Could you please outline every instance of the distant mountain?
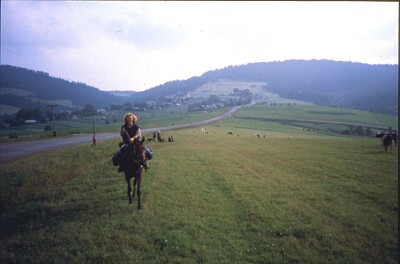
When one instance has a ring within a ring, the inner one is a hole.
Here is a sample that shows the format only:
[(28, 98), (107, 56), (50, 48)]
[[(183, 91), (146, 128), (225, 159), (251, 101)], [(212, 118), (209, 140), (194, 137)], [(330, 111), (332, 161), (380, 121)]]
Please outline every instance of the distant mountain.
[(223, 69), (207, 72), (199, 77), (193, 77), (187, 80), (177, 81), (172, 81), (145, 91), (136, 93), (132, 98), (133, 101), (141, 101), (156, 97), (165, 96), (180, 92), (186, 93), (192, 91), (209, 82), (215, 82), (219, 80), (225, 80), (255, 82), (264, 82), (267, 90), (277, 94), (281, 97), (315, 103), (323, 105), (342, 107), (394, 114), (398, 114), (398, 65), (373, 65), (358, 63), (323, 60), (289, 60), (280, 62), (258, 63), (236, 66), (230, 66)]
[(290, 60), (278, 62), (263, 62), (237, 66), (231, 66), (221, 69), (207, 72), (202, 75), (183, 80), (171, 81), (141, 92), (128, 92), (122, 91), (106, 92), (84, 84), (53, 77), (46, 73), (7, 65), (1, 65), (0, 104), (10, 106), (32, 108), (37, 107), (42, 108), (50, 104), (58, 104), (65, 108), (81, 108), (90, 103), (97, 108), (105, 108), (113, 104), (122, 105), (126, 103), (139, 103), (163, 97), (188, 94), (205, 85), (223, 80), (242, 82), (251, 82), (264, 83), (264, 89), (281, 97), (296, 100), (305, 101), (322, 105), (342, 107), (394, 114), (398, 114), (398, 65), (373, 65), (358, 63), (323, 60)]
[(48, 73), (7, 65), (1, 65), (0, 94), (0, 104), (18, 107), (33, 108), (42, 108), (50, 104), (57, 104), (66, 109), (83, 108), (86, 104), (90, 104), (97, 108), (101, 108), (108, 107), (112, 104), (122, 104), (120, 96), (114, 95), (82, 83), (70, 81), (50, 76)]

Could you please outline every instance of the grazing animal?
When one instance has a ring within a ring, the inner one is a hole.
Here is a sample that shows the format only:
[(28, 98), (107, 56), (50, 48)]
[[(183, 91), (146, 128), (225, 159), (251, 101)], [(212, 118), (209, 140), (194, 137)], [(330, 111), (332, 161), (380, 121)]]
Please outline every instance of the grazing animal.
[[(120, 164), (121, 168), (124, 173), (127, 184), (127, 192), (129, 203), (130, 205), (135, 195), (135, 190), (137, 186), (138, 205), (138, 209), (141, 209), (141, 183), (144, 166), (146, 159), (146, 151), (143, 143), (145, 139), (144, 137), (140, 142), (133, 142), (129, 147), (127, 154), (122, 156)], [(131, 183), (132, 178), (134, 179), (133, 184), (133, 190)]]
[(231, 135), (232, 135), (234, 134), (230, 131), (226, 134)]
[(147, 138), (148, 143), (149, 142), (152, 142), (153, 140), (153, 138)]
[(387, 153), (389, 148), (390, 153), (392, 149), (392, 141), (394, 141), (396, 146), (397, 146), (397, 134), (394, 132), (389, 133), (387, 134), (383, 132), (379, 132), (376, 134), (376, 138), (381, 138), (382, 144), (382, 146), (385, 152)]
[(382, 138), (382, 145), (384, 149), (384, 150), (387, 154), (389, 148), (391, 153), (392, 149), (392, 141), (393, 139), (391, 135), (390, 134), (388, 135), (383, 135)]

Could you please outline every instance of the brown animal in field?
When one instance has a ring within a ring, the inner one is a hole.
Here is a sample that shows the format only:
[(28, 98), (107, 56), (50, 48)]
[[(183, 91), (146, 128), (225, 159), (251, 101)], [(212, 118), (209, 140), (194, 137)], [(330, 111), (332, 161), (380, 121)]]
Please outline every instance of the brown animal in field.
[(387, 154), (389, 148), (390, 152), (392, 151), (392, 141), (393, 139), (391, 135), (389, 134), (390, 135), (386, 135), (382, 136), (382, 145), (384, 149), (384, 150)]
[(392, 149), (392, 141), (394, 141), (397, 147), (397, 134), (393, 132), (388, 134), (380, 132), (379, 131), (376, 135), (376, 138), (381, 138), (382, 144), (382, 146), (386, 154), (388, 152), (388, 148), (391, 153)]
[(233, 135), (233, 132), (230, 131), (226, 134), (230, 135)]
[[(138, 209), (141, 209), (141, 184), (143, 171), (146, 160), (146, 151), (143, 144), (145, 139), (144, 137), (141, 142), (136, 142), (132, 143), (129, 147), (129, 151), (124, 155), (120, 165), (122, 170), (124, 173), (127, 184), (127, 193), (129, 201), (130, 205), (135, 195), (135, 190), (137, 186), (138, 205)], [(133, 184), (133, 190), (131, 183), (132, 178), (134, 179)]]

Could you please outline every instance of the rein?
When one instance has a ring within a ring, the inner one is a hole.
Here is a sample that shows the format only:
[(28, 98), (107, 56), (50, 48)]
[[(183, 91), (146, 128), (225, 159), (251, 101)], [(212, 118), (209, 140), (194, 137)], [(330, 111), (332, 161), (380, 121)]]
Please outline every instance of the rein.
[[(133, 145), (133, 153), (132, 161), (136, 163), (138, 165), (140, 165), (140, 167), (143, 167), (143, 164), (140, 162), (136, 160), (134, 156), (139, 156), (137, 155), (136, 154), (136, 150), (134, 145), (133, 144), (135, 143), (133, 142), (129, 142), (130, 145)], [(130, 138), (130, 136), (125, 128), (124, 131), (125, 129), (125, 133), (128, 139)], [(130, 152), (132, 155), (131, 149)]]
[(137, 158), (138, 157), (139, 157), (141, 156), (136, 154), (136, 149), (134, 145), (133, 145), (134, 143), (133, 142), (131, 143), (133, 146), (133, 150), (130, 149), (129, 151), (132, 158), (131, 160), (138, 165), (140, 165), (140, 167), (144, 167), (143, 166), (142, 162), (138, 161)]

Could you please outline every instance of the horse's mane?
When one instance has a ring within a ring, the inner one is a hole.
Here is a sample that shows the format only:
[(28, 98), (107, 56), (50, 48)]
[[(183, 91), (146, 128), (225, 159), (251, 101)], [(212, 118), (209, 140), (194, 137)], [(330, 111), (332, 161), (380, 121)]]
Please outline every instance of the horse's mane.
[(123, 171), (131, 171), (132, 169), (136, 170), (140, 168), (143, 164), (145, 161), (145, 149), (141, 142), (134, 142), (128, 146), (126, 155), (123, 155), (123, 157), (121, 160), (121, 166)]

